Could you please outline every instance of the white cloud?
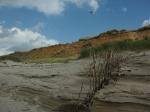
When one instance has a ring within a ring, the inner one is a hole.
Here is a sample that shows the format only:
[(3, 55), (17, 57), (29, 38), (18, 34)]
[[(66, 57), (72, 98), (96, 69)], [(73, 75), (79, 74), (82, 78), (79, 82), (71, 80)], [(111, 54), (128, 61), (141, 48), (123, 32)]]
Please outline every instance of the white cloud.
[(99, 7), (99, 3), (97, 2), (102, 0), (0, 0), (0, 6), (4, 6), (13, 7), (19, 8), (24, 7), (30, 9), (34, 9), (38, 11), (46, 14), (47, 15), (56, 15), (60, 14), (65, 10), (65, 6), (69, 3), (75, 4), (75, 5), (79, 6), (83, 5), (87, 5), (92, 8), (93, 11), (96, 11)]
[(150, 19), (146, 19), (148, 20), (144, 20), (142, 24), (142, 26), (146, 26), (150, 25)]
[(94, 12), (96, 12), (99, 7), (99, 5), (97, 1), (98, 0), (90, 0), (89, 3), (89, 4)]
[(0, 48), (0, 56), (6, 55), (12, 53), (14, 52), (9, 50), (10, 49), (4, 48)]
[(44, 47), (46, 46), (58, 44), (58, 41), (57, 41), (53, 39), (47, 39), (46, 36), (43, 35), (37, 32), (33, 32), (32, 30), (26, 29), (23, 30), (15, 27), (11, 28), (5, 28), (2, 26), (0, 26), (0, 55), (8, 54), (16, 51), (25, 51), (30, 50), (34, 48)]
[(123, 12), (127, 12), (129, 10), (125, 7), (123, 8), (122, 9)]

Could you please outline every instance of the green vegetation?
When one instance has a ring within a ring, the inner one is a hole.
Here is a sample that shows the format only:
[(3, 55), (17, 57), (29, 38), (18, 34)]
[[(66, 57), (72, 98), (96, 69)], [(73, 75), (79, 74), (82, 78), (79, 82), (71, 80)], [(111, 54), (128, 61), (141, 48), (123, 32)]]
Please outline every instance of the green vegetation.
[(81, 41), (86, 41), (91, 39), (95, 36), (88, 36), (86, 37), (82, 37), (78, 40)]
[(44, 63), (68, 63), (69, 61), (77, 59), (77, 56), (73, 56), (69, 57), (63, 57), (65, 58), (61, 57), (53, 57), (49, 58), (35, 59), (28, 59), (22, 62), (29, 63), (35, 63), (39, 64)]
[(110, 30), (100, 34), (99, 36), (109, 35), (113, 35), (114, 34), (127, 32), (127, 31), (123, 29), (124, 30), (120, 30), (112, 29), (114, 30)]
[(134, 51), (149, 50), (150, 48), (150, 37), (145, 37), (144, 39), (140, 40), (130, 40), (114, 41), (105, 43), (97, 47), (93, 48), (83, 48), (80, 53), (80, 58), (84, 58), (90, 56), (90, 54), (91, 50), (97, 53), (98, 52), (106, 51), (111, 49), (119, 51), (123, 51), (127, 50)]
[(6, 56), (4, 56), (0, 57), (0, 60), (11, 60), (17, 62), (21, 62), (23, 60), (19, 58), (14, 56), (8, 55)]
[(78, 56), (63, 57), (54, 57), (46, 58), (36, 59), (32, 59), (28, 58), (30, 59), (25, 59), (24, 57), (24, 59), (17, 57), (16, 57), (12, 55), (6, 55), (8, 56), (4, 56), (0, 57), (0, 61), (9, 60), (11, 60), (15, 62), (19, 62), (30, 63), (38, 63), (36, 64), (45, 63), (67, 63), (71, 60), (73, 60), (77, 59)]
[(89, 40), (89, 38), (80, 38), (79, 41), (85, 41)]
[(111, 30), (110, 30), (100, 34), (102, 35), (106, 35), (106, 34), (110, 35), (118, 33), (119, 31), (115, 29)]
[(84, 58), (90, 56), (91, 48), (85, 48), (81, 49), (80, 53), (80, 57), (78, 58)]

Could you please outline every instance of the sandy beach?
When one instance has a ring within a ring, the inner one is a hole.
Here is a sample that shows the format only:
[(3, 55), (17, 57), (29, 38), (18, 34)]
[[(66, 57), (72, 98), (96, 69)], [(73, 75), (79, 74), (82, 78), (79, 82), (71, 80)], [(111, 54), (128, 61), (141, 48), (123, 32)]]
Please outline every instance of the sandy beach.
[[(86, 71), (90, 62), (89, 59), (83, 59), (81, 60), (77, 60), (66, 63), (60, 63), (38, 64), (33, 63), (31, 64), (20, 63), (9, 61), (4, 61), (0, 62), (0, 112), (54, 112), (57, 107), (61, 105), (72, 101), (78, 98), (78, 94), (79, 94), (82, 82), (83, 82), (84, 86), (82, 97), (86, 93), (89, 84), (88, 80), (89, 81), (87, 76)], [(116, 83), (112, 81), (110, 85), (107, 86), (96, 94), (93, 108), (93, 112), (125, 112), (150, 112), (150, 54), (149, 50), (144, 52), (136, 53), (132, 52), (128, 53), (124, 53), (129, 57), (126, 63), (122, 65), (120, 77)]]

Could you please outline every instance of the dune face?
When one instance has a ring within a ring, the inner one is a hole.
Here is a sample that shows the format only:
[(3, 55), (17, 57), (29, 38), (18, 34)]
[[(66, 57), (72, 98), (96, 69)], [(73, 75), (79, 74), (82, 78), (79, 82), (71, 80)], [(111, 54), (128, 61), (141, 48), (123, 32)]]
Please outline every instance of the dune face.
[(146, 38), (144, 37), (150, 37), (150, 26), (147, 26), (134, 31), (129, 31), (123, 30), (117, 31), (119, 30), (114, 30), (106, 32), (94, 37), (92, 37), (88, 39), (81, 39), (77, 42), (75, 42), (68, 44), (61, 44), (47, 47), (36, 49), (34, 49), (28, 52), (17, 52), (13, 54), (9, 55), (10, 56), (17, 58), (19, 58), (23, 60), (26, 59), (40, 59), (56, 57), (63, 57), (78, 56), (80, 52), (80, 50), (88, 45), (89, 46), (95, 47), (101, 45), (103, 43), (111, 41), (125, 40), (130, 39), (134, 40)]
[[(81, 59), (83, 60), (78, 60), (67, 63), (38, 64), (28, 64), (18, 63), (10, 61), (5, 61), (0, 63), (0, 112), (58, 112), (58, 107), (61, 107), (63, 104), (63, 108), (68, 108), (71, 110), (68, 112), (72, 112), (72, 108), (67, 106), (73, 101), (78, 98), (78, 95), (80, 91), (82, 82), (84, 82), (84, 87), (82, 96), (84, 96), (87, 91), (87, 86), (89, 86), (88, 79), (86, 72), (87, 65), (89, 64), (90, 59)], [(150, 50), (145, 52), (138, 53), (130, 52), (126, 52), (123, 54), (129, 56), (129, 58), (125, 64), (121, 67), (120, 77), (117, 82), (112, 82), (107, 86), (97, 93), (94, 99), (94, 104), (90, 111), (95, 112), (149, 112), (150, 108), (150, 89), (149, 91), (150, 85)], [(81, 106), (83, 112), (87, 110)]]

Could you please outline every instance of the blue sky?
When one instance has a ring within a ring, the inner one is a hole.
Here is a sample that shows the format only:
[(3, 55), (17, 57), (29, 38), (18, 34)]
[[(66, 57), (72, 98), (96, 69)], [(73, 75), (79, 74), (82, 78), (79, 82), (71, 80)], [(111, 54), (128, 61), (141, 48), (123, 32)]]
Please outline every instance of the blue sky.
[[(33, 48), (46, 46), (61, 43), (66, 43), (70, 42), (75, 41), (82, 37), (93, 36), (105, 31), (113, 29), (134, 29), (146, 25), (150, 24), (150, 0), (19, 0), (21, 1), (15, 0), (1, 0), (0, 3), (0, 44), (3, 43), (0, 47), (0, 55), (11, 53), (15, 51), (24, 51), (29, 50)], [(94, 16), (88, 12), (92, 10), (95, 14)], [(24, 47), (21, 46), (24, 45)]]

